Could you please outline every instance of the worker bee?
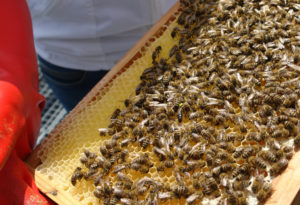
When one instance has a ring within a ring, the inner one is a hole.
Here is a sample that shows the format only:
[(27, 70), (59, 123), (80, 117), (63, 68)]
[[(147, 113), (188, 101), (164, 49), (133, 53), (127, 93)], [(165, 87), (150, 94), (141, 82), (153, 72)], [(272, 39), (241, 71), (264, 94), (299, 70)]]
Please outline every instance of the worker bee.
[(91, 180), (95, 178), (97, 174), (97, 170), (95, 169), (90, 169), (85, 173), (83, 175), (84, 179), (88, 181), (89, 180)]
[(203, 197), (203, 193), (202, 191), (198, 191), (194, 193), (187, 197), (186, 201), (187, 205), (190, 205), (195, 204), (195, 203), (198, 199)]
[(177, 63), (181, 63), (182, 61), (182, 56), (180, 52), (176, 52), (178, 53), (175, 53), (175, 58), (177, 62)]
[(278, 141), (274, 139), (270, 139), (272, 138), (268, 139), (267, 144), (271, 149), (275, 150), (279, 150), (281, 146), (280, 145)]
[(154, 154), (156, 154), (159, 158), (161, 160), (165, 160), (167, 156), (165, 152), (161, 149), (156, 147), (154, 147), (153, 150)]
[(98, 130), (100, 134), (100, 136), (106, 136), (108, 133), (108, 128), (99, 128)]
[(213, 191), (217, 190), (218, 187), (217, 184), (216, 180), (212, 177), (209, 177), (205, 180), (204, 185), (206, 185)]
[(129, 198), (130, 194), (130, 191), (120, 188), (117, 188), (117, 187), (111, 192), (113, 192), (113, 196), (119, 198)]
[(233, 141), (237, 138), (237, 134), (233, 132), (229, 133), (228, 134), (224, 136), (224, 141), (229, 142), (229, 141)]
[(256, 157), (252, 156), (250, 157), (249, 158), (249, 162), (253, 165), (251, 166), (256, 166), (262, 169), (266, 169), (267, 165), (261, 157)]
[(177, 118), (179, 123), (183, 122), (182, 121), (182, 116), (183, 118), (182, 113), (182, 109), (180, 108), (177, 113)]
[(203, 190), (202, 190), (205, 195), (210, 195), (213, 191), (210, 186), (205, 183), (202, 185)]
[(266, 160), (271, 162), (275, 162), (277, 161), (277, 157), (276, 156), (272, 151), (268, 150), (265, 150), (258, 152), (258, 156), (259, 156)]
[(215, 120), (216, 125), (220, 125), (224, 123), (225, 122), (225, 118), (224, 117), (220, 115), (216, 115)]
[(262, 175), (258, 175), (260, 176), (255, 177), (252, 183), (252, 184), (251, 188), (252, 192), (256, 194), (262, 187), (264, 183), (263, 177), (264, 178)]
[(171, 37), (173, 38), (177, 37), (176, 36), (179, 32), (179, 28), (177, 27), (175, 27), (172, 31), (171, 33)]
[(229, 163), (224, 163), (226, 164), (222, 164), (221, 167), (221, 171), (223, 172), (227, 172), (233, 170), (234, 166), (233, 164)]
[(140, 169), (142, 165), (138, 163), (131, 163), (130, 166), (130, 168), (136, 171), (138, 171)]
[(145, 149), (149, 146), (150, 142), (150, 139), (147, 137), (143, 137), (143, 138), (139, 140), (140, 146), (144, 149)]
[(188, 187), (186, 185), (182, 184), (178, 185), (178, 184), (174, 186), (172, 190), (175, 195), (179, 197), (182, 196), (187, 196), (189, 192)]
[(116, 145), (117, 147), (117, 141), (112, 139), (113, 140), (109, 140), (105, 142), (105, 146), (107, 150), (108, 148), (108, 150), (114, 148)]
[(243, 190), (249, 186), (251, 182), (247, 181), (241, 181), (235, 180), (232, 185), (234, 190)]
[(260, 117), (266, 117), (272, 114), (273, 108), (270, 106), (265, 104), (265, 105), (262, 106), (259, 113)]
[(258, 200), (259, 201), (261, 202), (265, 200), (270, 194), (272, 190), (271, 185), (267, 183), (266, 182), (263, 186), (258, 192), (256, 196)]
[(248, 158), (251, 154), (252, 156), (253, 150), (253, 148), (249, 146), (247, 147), (245, 147), (244, 151), (243, 149), (242, 157), (244, 158)]
[(116, 119), (119, 115), (121, 111), (118, 107), (113, 113), (111, 117), (111, 119)]
[(300, 144), (300, 135), (298, 134), (294, 139), (294, 145), (297, 146)]
[(246, 139), (247, 137), (247, 140), (251, 141), (251, 140), (259, 142), (263, 139), (261, 139), (261, 134), (260, 136), (257, 132), (251, 132), (247, 135)]
[(117, 177), (117, 179), (121, 181), (122, 182), (122, 186), (126, 189), (131, 189), (132, 185), (133, 185), (133, 181), (126, 175), (121, 172), (118, 172)]
[(100, 153), (104, 156), (106, 156), (108, 153), (108, 148), (107, 150), (106, 146), (100, 146)]
[(96, 186), (96, 187), (93, 193), (94, 193), (94, 196), (98, 198), (102, 198), (106, 195), (104, 195), (103, 187), (101, 186)]
[(87, 156), (85, 155), (84, 155), (79, 158), (81, 159), (79, 159), (82, 164), (86, 165), (87, 164), (89, 160)]
[(153, 63), (157, 61), (156, 60), (157, 57), (160, 53), (162, 49), (162, 47), (161, 46), (157, 46), (153, 52), (152, 55), (152, 59)]
[(237, 148), (236, 149), (234, 153), (233, 152), (233, 157), (236, 158), (240, 157), (242, 154), (244, 150), (244, 148), (243, 147), (239, 147)]
[(278, 174), (284, 170), (287, 166), (288, 164), (288, 160), (285, 158), (283, 158), (278, 161), (279, 162), (274, 163), (270, 169), (270, 174), (273, 176)]
[(213, 122), (213, 116), (206, 114), (208, 115), (204, 115), (203, 118), (206, 122)]
[[(285, 121), (284, 124), (285, 128), (288, 130), (293, 130), (295, 126), (293, 122), (289, 121)], [(287, 138), (289, 136), (289, 132), (287, 130), (288, 135), (287, 133)]]
[(174, 166), (174, 161), (170, 160), (166, 160), (164, 164), (165, 164), (165, 167), (170, 168)]
[(169, 58), (170, 58), (175, 54), (180, 51), (179, 50), (179, 49), (177, 45), (173, 46), (169, 53)]
[(83, 175), (82, 170), (80, 167), (77, 167), (73, 174), (71, 178), (71, 182), (73, 186), (75, 186), (77, 181), (78, 180), (82, 179)]
[(120, 147), (124, 147), (128, 145), (131, 140), (127, 138), (127, 139), (122, 140), (120, 145), (122, 146)]

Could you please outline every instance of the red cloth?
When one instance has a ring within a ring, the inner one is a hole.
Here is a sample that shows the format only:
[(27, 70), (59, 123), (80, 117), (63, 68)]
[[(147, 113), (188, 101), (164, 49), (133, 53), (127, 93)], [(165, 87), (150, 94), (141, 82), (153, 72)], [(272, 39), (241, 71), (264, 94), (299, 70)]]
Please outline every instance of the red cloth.
[(18, 204), (49, 204), (45, 198), (41, 195), (35, 185), (32, 177), (22, 160), (32, 151), (40, 126), (41, 111), (45, 103), (43, 97), (38, 92), (38, 78), (36, 54), (34, 48), (32, 28), (31, 21), (28, 8), (25, 0), (1, 0), (0, 13), (0, 24), (1, 28), (0, 37), (0, 131), (0, 205)]

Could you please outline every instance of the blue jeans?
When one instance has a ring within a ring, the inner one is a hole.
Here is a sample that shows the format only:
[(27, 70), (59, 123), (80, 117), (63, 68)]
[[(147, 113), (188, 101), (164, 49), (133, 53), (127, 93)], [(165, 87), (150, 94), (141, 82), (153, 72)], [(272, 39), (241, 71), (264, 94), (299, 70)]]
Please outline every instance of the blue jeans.
[(74, 108), (75, 106), (93, 87), (108, 71), (104, 70), (96, 71), (85, 71), (66, 68), (54, 65), (48, 62), (44, 59), (38, 56), (39, 61), (41, 70), (46, 81), (49, 85), (55, 95), (63, 105), (68, 112)]

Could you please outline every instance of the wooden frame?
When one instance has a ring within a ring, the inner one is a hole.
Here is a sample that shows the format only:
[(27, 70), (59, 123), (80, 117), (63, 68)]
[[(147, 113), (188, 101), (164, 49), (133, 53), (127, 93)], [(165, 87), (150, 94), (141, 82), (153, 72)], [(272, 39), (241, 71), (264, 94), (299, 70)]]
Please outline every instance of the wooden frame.
[[(49, 138), (53, 137), (52, 132), (57, 132), (64, 127), (63, 125), (69, 123), (71, 119), (76, 117), (77, 114), (81, 112), (84, 107), (98, 95), (119, 75), (123, 72), (131, 65), (134, 60), (138, 59), (141, 55), (141, 51), (150, 40), (155, 36), (160, 36), (163, 31), (164, 26), (175, 19), (175, 16), (180, 9), (179, 2), (177, 2), (137, 43), (110, 71), (87, 95), (53, 131), (46, 137)], [(270, 198), (264, 204), (276, 204), (280, 205), (285, 204), (294, 204), (292, 205), (300, 204), (300, 192), (298, 195), (298, 191), (300, 187), (300, 152), (297, 152), (290, 161), (287, 169), (280, 175), (274, 179), (272, 183), (273, 187), (273, 192)], [(48, 178), (34, 171), (34, 170), (41, 162), (37, 155), (38, 150), (40, 150), (42, 146), (38, 146), (26, 160), (29, 169), (32, 173), (39, 189), (50, 198), (54, 201), (59, 204), (71, 205), (78, 204), (71, 196), (62, 190), (58, 190), (53, 186)]]

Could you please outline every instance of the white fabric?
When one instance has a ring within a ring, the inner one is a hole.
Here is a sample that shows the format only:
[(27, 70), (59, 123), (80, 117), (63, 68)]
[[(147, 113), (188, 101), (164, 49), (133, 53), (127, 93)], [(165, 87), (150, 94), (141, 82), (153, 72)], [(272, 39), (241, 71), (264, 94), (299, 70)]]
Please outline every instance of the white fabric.
[(56, 65), (68, 68), (76, 69), (91, 70), (110, 69), (151, 27), (177, 0), (27, 0), (30, 10), (33, 22), (33, 26), (36, 50), (39, 55), (46, 60)]

